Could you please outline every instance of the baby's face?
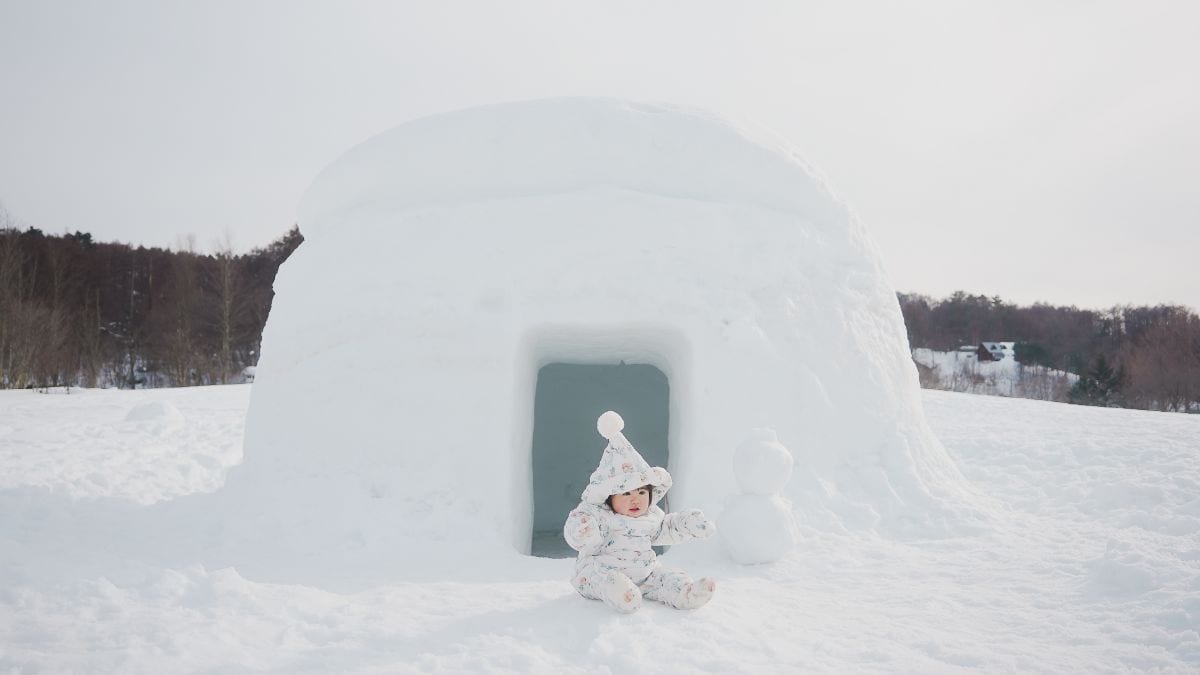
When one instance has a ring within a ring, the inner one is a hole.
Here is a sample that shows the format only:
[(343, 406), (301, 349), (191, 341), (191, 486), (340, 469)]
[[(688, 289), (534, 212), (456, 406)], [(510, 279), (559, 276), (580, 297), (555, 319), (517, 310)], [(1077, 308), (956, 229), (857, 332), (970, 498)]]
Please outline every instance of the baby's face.
[(638, 517), (643, 515), (647, 512), (650, 502), (650, 488), (642, 487), (628, 492), (613, 495), (611, 501), (613, 511), (621, 515), (632, 517)]

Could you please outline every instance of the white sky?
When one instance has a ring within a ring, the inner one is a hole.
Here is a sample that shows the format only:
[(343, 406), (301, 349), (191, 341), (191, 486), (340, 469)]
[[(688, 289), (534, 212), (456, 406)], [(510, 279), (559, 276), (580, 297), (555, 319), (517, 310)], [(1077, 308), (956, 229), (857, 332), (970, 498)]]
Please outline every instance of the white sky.
[(1200, 251), (1200, 3), (1191, 1), (827, 2), (507, 2), (89, 1), (0, 0), (0, 202), (19, 222), (51, 232), (90, 230), (98, 239), (167, 246), (192, 233), (203, 248), (229, 232), (239, 250), (266, 243), (290, 228), (300, 196), (317, 172), (348, 148), (407, 119), (475, 104), (563, 95), (602, 95), (697, 105), (760, 122), (792, 140), (859, 212), (881, 246), (897, 289), (941, 296), (959, 288), (1025, 303), (1040, 300), (1086, 307), (1169, 302), (1200, 308), (1200, 276), (1194, 261)]

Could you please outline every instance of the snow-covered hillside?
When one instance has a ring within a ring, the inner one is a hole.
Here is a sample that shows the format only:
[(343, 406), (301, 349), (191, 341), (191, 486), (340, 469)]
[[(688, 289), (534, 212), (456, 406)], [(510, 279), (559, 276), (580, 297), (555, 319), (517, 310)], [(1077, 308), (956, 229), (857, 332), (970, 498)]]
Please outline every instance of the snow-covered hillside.
[(963, 473), (1000, 515), (989, 529), (951, 538), (895, 540), (862, 531), (843, 533), (802, 529), (800, 550), (774, 566), (740, 567), (711, 554), (714, 541), (671, 550), (663, 560), (721, 580), (712, 603), (694, 613), (647, 605), (636, 615), (622, 616), (578, 596), (568, 584), (571, 562), (513, 555), (491, 560), (486, 573), (467, 580), (451, 569), (422, 581), (339, 589), (336, 584), (289, 584), (279, 562), (263, 559), (252, 569), (216, 568), (199, 542), (212, 533), (190, 509), (221, 484), (228, 467), (240, 459), (240, 434), (250, 386), (126, 392), (84, 391), (62, 396), (0, 391), (0, 671), (194, 672), (204, 670), (274, 672), (634, 672), (958, 671), (966, 669), (1054, 672), (1149, 670), (1196, 672), (1200, 664), (1200, 417), (1087, 407), (924, 391), (926, 417)]
[(931, 370), (927, 378), (923, 378), (923, 386), (949, 391), (1048, 400), (1065, 400), (1068, 390), (1079, 380), (1076, 374), (1035, 365), (1027, 367), (1008, 356), (1000, 360), (980, 361), (974, 351), (937, 351), (925, 348), (916, 348), (911, 351), (914, 362)]

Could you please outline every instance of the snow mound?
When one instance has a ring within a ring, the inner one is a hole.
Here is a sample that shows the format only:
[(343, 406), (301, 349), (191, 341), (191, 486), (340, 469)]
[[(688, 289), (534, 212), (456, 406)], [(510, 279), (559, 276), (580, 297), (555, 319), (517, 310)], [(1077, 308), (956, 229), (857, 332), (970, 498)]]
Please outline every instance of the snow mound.
[(158, 400), (136, 405), (128, 411), (124, 419), (127, 422), (155, 422), (173, 426), (182, 424), (186, 421), (179, 409), (168, 401)]
[[(394, 566), (393, 553), (419, 549), (423, 555), (404, 557), (396, 572), (529, 551), (535, 499), (560, 487), (533, 484), (531, 463), (535, 392), (540, 368), (550, 364), (649, 364), (669, 380), (669, 469), (673, 475), (672, 505), (719, 511), (725, 497), (739, 492), (729, 471), (732, 452), (753, 428), (770, 426), (795, 454), (796, 474), (784, 491), (801, 522), (823, 529), (873, 529), (894, 536), (943, 536), (971, 531), (986, 520), (978, 501), (926, 424), (898, 303), (873, 242), (852, 213), (781, 140), (698, 111), (602, 99), (556, 99), (473, 108), (410, 122), (350, 150), (319, 175), (300, 203), (300, 226), (307, 240), (280, 269), (247, 420), (244, 466), (231, 474), (227, 493), (254, 507), (246, 538), (269, 527), (272, 551), (294, 560), (334, 559), (351, 566), (357, 554)], [(638, 422), (640, 410), (621, 410), (627, 422)]]

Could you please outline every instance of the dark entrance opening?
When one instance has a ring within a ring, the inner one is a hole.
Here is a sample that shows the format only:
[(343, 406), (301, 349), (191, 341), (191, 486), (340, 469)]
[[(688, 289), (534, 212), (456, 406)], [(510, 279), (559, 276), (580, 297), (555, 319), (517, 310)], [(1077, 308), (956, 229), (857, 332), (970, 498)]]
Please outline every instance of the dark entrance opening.
[(597, 433), (596, 420), (606, 410), (617, 411), (625, 421), (624, 433), (651, 466), (668, 467), (669, 392), (668, 379), (657, 367), (641, 364), (598, 365), (553, 363), (539, 369), (536, 387), (532, 441), (532, 479), (534, 514), (532, 531), (531, 554), (539, 557), (563, 558), (577, 555), (563, 539), (562, 528), (568, 514), (579, 502), (590, 475), (597, 465), (605, 447), (605, 440)]

